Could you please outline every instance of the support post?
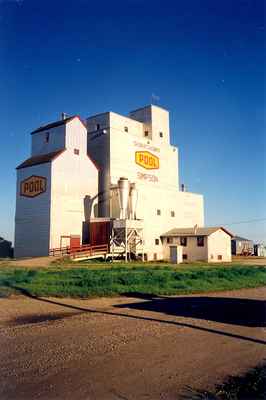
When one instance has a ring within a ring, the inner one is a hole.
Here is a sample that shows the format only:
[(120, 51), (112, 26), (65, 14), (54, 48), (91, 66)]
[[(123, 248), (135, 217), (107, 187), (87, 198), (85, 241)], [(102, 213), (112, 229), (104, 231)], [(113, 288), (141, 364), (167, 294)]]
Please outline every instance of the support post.
[(112, 228), (112, 262), (113, 264), (114, 256), (114, 244), (113, 240), (114, 236), (114, 228)]
[(127, 255), (128, 246), (127, 245), (127, 229), (126, 220), (125, 223), (125, 262), (127, 263), (128, 260)]

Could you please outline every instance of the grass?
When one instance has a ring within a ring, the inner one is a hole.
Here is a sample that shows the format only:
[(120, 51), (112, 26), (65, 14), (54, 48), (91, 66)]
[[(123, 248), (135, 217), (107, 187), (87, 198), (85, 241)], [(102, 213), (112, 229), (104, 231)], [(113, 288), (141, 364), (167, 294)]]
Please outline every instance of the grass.
[(75, 297), (84, 298), (102, 296), (111, 296), (134, 292), (157, 295), (171, 295), (195, 293), (257, 287), (266, 285), (266, 268), (262, 266), (224, 266), (188, 265), (180, 267), (174, 267), (168, 264), (150, 264), (133, 264), (129, 265), (121, 264), (109, 264), (108, 268), (104, 268), (100, 265), (75, 266), (75, 267), (54, 266), (36, 269), (24, 268), (0, 267), (0, 296), (6, 296), (24, 290), (33, 295), (40, 296)]
[(184, 398), (198, 400), (262, 400), (266, 398), (266, 363), (264, 363), (251, 370), (242, 376), (230, 377), (222, 385), (217, 385), (214, 391), (210, 392), (204, 391), (193, 392), (188, 395), (184, 396)]

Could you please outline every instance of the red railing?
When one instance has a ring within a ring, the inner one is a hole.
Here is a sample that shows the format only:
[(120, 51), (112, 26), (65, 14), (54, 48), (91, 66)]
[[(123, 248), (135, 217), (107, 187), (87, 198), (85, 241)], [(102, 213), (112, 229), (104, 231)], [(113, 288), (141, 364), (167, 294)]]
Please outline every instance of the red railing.
[(93, 256), (99, 254), (107, 254), (109, 249), (108, 248), (108, 244), (103, 244), (105, 245), (93, 245), (95, 246), (89, 245), (84, 245), (78, 248), (72, 248), (70, 251), (70, 257), (74, 259), (80, 257)]
[(107, 254), (109, 250), (109, 248), (108, 244), (99, 245), (95, 245), (93, 246), (89, 244), (87, 245), (83, 245), (76, 247), (71, 247), (56, 248), (50, 249), (49, 254), (51, 256), (63, 256), (68, 255), (72, 258), (76, 258), (86, 256), (91, 256), (99, 254)]
[(59, 248), (53, 248), (49, 250), (49, 256), (63, 256), (68, 255), (70, 251), (70, 247), (63, 247)]

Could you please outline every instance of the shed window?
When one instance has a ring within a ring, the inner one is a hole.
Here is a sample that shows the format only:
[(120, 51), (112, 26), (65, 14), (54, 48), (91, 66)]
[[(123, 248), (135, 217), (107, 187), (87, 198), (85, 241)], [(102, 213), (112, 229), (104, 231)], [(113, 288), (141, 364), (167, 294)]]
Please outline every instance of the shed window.
[(124, 128), (125, 133), (126, 132), (128, 132), (128, 127), (126, 125)]
[(180, 237), (180, 245), (185, 246), (187, 246), (187, 237)]
[(163, 132), (159, 132), (159, 135), (162, 139), (163, 135)]
[(157, 209), (157, 215), (160, 216), (161, 214), (161, 210), (159, 209)]
[(198, 236), (197, 239), (197, 246), (200, 247), (204, 247), (204, 236)]
[(175, 217), (175, 212), (173, 211), (171, 211), (171, 217)]
[(74, 149), (74, 154), (77, 155), (79, 155), (79, 149), (74, 148), (76, 149)]
[(45, 138), (45, 142), (48, 143), (49, 142), (50, 134), (49, 132), (46, 132)]
[(159, 241), (160, 242), (158, 238), (156, 238), (155, 241), (155, 245), (159, 245)]

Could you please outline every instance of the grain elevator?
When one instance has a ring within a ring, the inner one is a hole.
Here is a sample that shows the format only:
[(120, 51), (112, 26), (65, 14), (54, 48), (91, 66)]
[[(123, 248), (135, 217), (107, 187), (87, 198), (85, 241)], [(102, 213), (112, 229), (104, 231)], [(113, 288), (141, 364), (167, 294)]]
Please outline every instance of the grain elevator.
[(67, 118), (63, 117), (60, 121), (41, 127), (32, 132), (32, 146), (31, 157), (17, 167), (17, 194), (15, 240), (15, 257), (48, 255), (50, 249), (63, 247), (71, 241), (81, 245), (107, 243), (109, 253), (115, 255), (120, 253), (133, 258), (142, 257), (146, 260), (159, 260), (163, 258), (163, 248), (161, 235), (172, 228), (198, 226), (204, 226), (203, 195), (186, 192), (179, 184), (178, 159), (178, 149), (170, 144), (169, 112), (161, 107), (150, 105), (130, 112), (127, 117), (110, 111), (92, 116), (84, 122), (77, 116)]
[[(195, 225), (204, 226), (203, 195), (190, 193), (179, 188), (178, 157), (178, 149), (170, 144), (169, 111), (154, 105), (149, 106), (130, 112), (128, 116), (123, 116), (113, 112), (107, 112), (90, 117), (86, 120), (88, 133), (88, 154), (99, 166), (98, 186), (99, 184), (98, 216), (102, 218), (110, 218), (114, 223), (115, 227), (128, 224), (130, 232), (135, 230), (136, 235), (139, 245), (135, 252), (140, 255), (143, 250), (145, 259), (151, 260), (162, 259), (163, 251), (161, 235), (168, 230), (174, 227), (190, 227)], [(121, 204), (121, 187), (122, 185), (126, 194), (125, 204)], [(134, 211), (131, 207), (134, 202)], [(116, 235), (114, 231), (114, 239)]]

